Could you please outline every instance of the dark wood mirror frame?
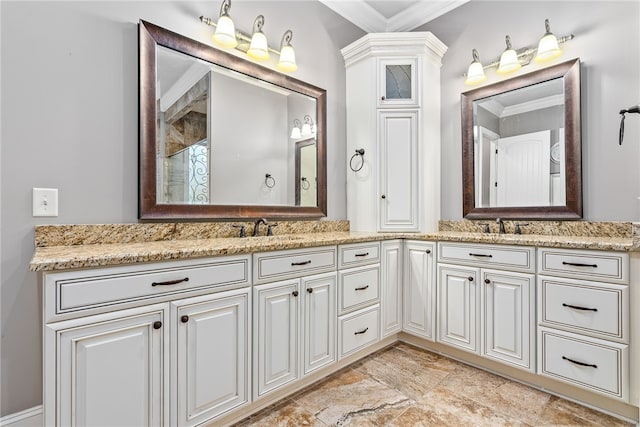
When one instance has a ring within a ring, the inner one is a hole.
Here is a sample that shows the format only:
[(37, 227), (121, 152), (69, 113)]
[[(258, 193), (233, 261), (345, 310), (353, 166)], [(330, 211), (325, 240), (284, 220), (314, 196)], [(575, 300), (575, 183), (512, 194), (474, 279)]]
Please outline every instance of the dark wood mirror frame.
[[(507, 218), (514, 219), (554, 219), (571, 220), (582, 218), (581, 146), (580, 79), (580, 62), (578, 58), (563, 63), (490, 85), (466, 92), (461, 94), (462, 130), (463, 216), (468, 219)], [(474, 165), (473, 101), (550, 80), (563, 77), (565, 108), (565, 161), (566, 183), (566, 206), (522, 207), (502, 207), (488, 208), (475, 206)]]
[[(139, 24), (139, 220), (196, 220), (264, 217), (290, 219), (312, 219), (326, 216), (327, 208), (326, 149), (326, 90), (317, 87), (230, 54), (142, 20)], [(161, 204), (156, 203), (156, 122), (157, 118), (156, 93), (156, 49), (159, 45), (274, 84), (316, 99), (317, 182), (318, 188), (316, 207), (308, 207), (276, 205), (272, 206)]]

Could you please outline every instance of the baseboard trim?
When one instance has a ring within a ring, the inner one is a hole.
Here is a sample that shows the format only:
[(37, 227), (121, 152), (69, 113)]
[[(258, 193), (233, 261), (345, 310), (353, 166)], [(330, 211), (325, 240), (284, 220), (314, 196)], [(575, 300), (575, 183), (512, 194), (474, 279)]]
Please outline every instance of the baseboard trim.
[(0, 427), (39, 427), (43, 425), (43, 408), (41, 405), (15, 413), (0, 418)]

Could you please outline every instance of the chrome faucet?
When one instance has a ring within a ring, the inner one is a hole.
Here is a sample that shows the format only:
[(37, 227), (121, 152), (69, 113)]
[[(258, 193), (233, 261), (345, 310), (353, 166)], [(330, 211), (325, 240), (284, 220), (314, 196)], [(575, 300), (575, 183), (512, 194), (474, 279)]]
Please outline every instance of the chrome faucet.
[(504, 222), (501, 218), (497, 218), (496, 221), (499, 225), (499, 234), (505, 234), (505, 227)]
[(252, 236), (255, 237), (259, 235), (259, 228), (260, 224), (262, 224), (267, 225), (268, 223), (267, 219), (263, 218), (261, 218), (255, 221), (255, 222), (253, 231)]

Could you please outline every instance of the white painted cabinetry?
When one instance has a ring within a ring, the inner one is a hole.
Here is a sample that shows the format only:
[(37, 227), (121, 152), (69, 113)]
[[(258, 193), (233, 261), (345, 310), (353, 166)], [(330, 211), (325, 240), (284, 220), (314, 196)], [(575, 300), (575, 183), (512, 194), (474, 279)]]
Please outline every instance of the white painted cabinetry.
[(338, 355), (339, 360), (380, 340), (380, 293), (381, 289), (380, 278), (380, 242), (375, 242), (340, 245), (338, 249), (340, 260), (338, 274)]
[(436, 291), (435, 260), (436, 244), (432, 242), (406, 241), (404, 247), (404, 275), (403, 292), (404, 296), (403, 317), (403, 331), (434, 341), (435, 337), (436, 311)]
[(138, 426), (195, 425), (213, 419), (249, 401), (250, 315), (250, 256), (220, 258), (50, 273), (44, 273), (44, 425), (134, 425)]
[(438, 341), (505, 363), (533, 372), (535, 357), (535, 320), (534, 253), (533, 248), (449, 243), (441, 242), (438, 246), (438, 285), (437, 289)]
[(630, 331), (629, 310), (629, 257), (627, 253), (547, 248), (538, 248), (538, 373), (604, 395), (628, 402), (630, 385), (629, 356)]
[(436, 231), (440, 213), (440, 74), (441, 59), (447, 48), (430, 32), (411, 32), (407, 33), (370, 33), (341, 50), (346, 64), (347, 127), (347, 148), (348, 160), (358, 149), (364, 149), (365, 155), (353, 162), (355, 167), (363, 166), (356, 172), (347, 169), (347, 214), (353, 231)]
[[(336, 246), (259, 253), (254, 255), (255, 281), (265, 281), (269, 278), (291, 278), (275, 282), (254, 286), (254, 333), (253, 338), (254, 400), (296, 380), (313, 371), (336, 361), (336, 264)], [(307, 277), (306, 272), (325, 272)]]
[(403, 324), (403, 275), (404, 261), (403, 253), (404, 245), (403, 240), (381, 241), (381, 294), (380, 298), (381, 316), (381, 337), (383, 338), (401, 331)]

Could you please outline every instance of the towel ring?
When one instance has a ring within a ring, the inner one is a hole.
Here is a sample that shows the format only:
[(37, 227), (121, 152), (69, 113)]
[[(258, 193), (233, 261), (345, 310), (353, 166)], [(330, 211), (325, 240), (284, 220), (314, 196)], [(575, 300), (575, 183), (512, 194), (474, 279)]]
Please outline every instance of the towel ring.
[(265, 176), (265, 184), (268, 188), (272, 188), (275, 187), (276, 183), (276, 180), (273, 178), (271, 174), (267, 173)]
[(307, 178), (305, 177), (301, 177), (301, 188), (304, 190), (309, 190), (310, 188), (310, 184)]
[[(356, 148), (355, 153), (351, 158), (349, 164), (350, 169), (355, 172), (359, 171), (363, 168), (364, 164), (364, 157), (365, 151), (362, 147), (361, 149), (357, 149)], [(362, 157), (360, 166), (358, 168), (354, 168), (353, 164), (353, 160), (358, 156)]]

